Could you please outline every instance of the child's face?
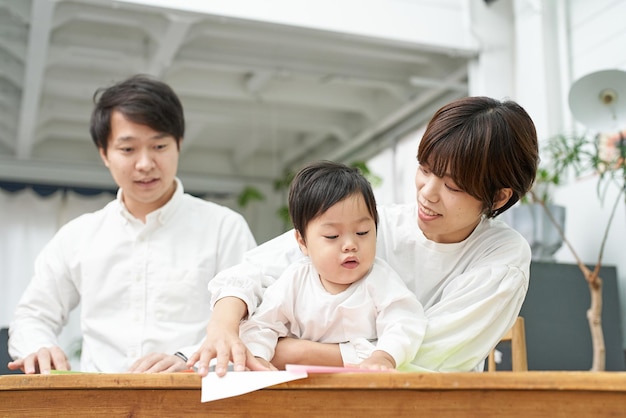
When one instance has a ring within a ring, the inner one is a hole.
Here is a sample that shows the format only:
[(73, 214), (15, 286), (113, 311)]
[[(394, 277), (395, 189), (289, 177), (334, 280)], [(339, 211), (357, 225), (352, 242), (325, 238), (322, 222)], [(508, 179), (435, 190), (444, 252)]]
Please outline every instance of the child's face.
[(460, 242), (467, 238), (479, 223), (482, 215), (482, 202), (463, 191), (447, 176), (439, 177), (430, 172), (427, 166), (420, 165), (417, 170), (415, 182), (416, 183), (418, 210), (418, 225), (427, 238), (437, 243), (453, 243)]
[(320, 280), (327, 291), (333, 294), (343, 291), (351, 284), (363, 278), (369, 271), (373, 263), (376, 252), (376, 226), (374, 220), (368, 211), (363, 196), (359, 194), (355, 194), (335, 204), (321, 215), (309, 222), (306, 228), (306, 243), (297, 231), (296, 237), (304, 254), (309, 256), (320, 276)]

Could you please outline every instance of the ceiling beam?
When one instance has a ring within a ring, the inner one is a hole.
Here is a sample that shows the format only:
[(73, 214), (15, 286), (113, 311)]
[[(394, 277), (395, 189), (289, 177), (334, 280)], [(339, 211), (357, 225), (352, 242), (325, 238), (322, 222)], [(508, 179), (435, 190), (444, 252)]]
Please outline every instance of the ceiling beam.
[[(93, 67), (97, 67), (98, 72), (117, 73), (124, 73), (137, 71), (136, 69), (145, 67), (145, 59), (141, 56), (132, 56), (127, 53), (128, 52), (75, 46), (59, 46), (51, 45), (49, 48), (49, 57), (47, 64), (49, 68), (56, 67), (61, 67), (65, 69), (69, 67), (76, 71), (93, 71)], [(68, 84), (73, 84), (71, 77)]]
[(9, 137), (15, 134), (14, 129), (14, 124), (12, 123), (15, 119), (17, 112), (4, 106), (0, 104), (0, 127), (3, 132), (1, 133)]
[(245, 78), (245, 88), (254, 98), (259, 97), (261, 93), (271, 82), (276, 75), (275, 71), (254, 71), (247, 74)]
[(27, 23), (29, 18), (29, 2), (25, 1), (3, 0), (0, 4), (0, 9), (5, 9), (10, 15), (18, 18), (21, 23)]
[[(22, 68), (13, 61), (13, 65), (6, 65), (0, 66), (0, 77), (8, 81), (13, 85), (17, 87), (21, 86), (22, 82)], [(2, 60), (2, 53), (0, 53), (0, 60)]]
[(429, 58), (423, 56), (424, 46), (416, 47), (410, 44), (391, 44), (373, 39), (337, 37), (336, 33), (317, 32), (315, 36), (311, 36), (311, 31), (289, 29), (288, 36), (284, 30), (277, 30), (269, 31), (265, 28), (253, 29), (249, 26), (245, 28), (231, 24), (230, 26), (218, 25), (206, 25), (196, 32), (191, 40), (203, 38), (216, 39), (223, 42), (249, 44), (253, 43), (258, 45), (258, 51), (270, 45), (280, 45), (284, 50), (306, 51), (310, 53), (322, 54), (327, 56), (335, 54), (341, 56), (348, 56), (355, 60), (372, 60), (400, 62), (409, 65), (425, 65), (429, 64)]
[(125, 16), (117, 11), (105, 8), (89, 9), (85, 5), (77, 4), (75, 10), (64, 8), (64, 12), (57, 15), (53, 21), (51, 29), (58, 29), (71, 22), (79, 21), (98, 24), (116, 26), (126, 26), (131, 28), (135, 28), (142, 23), (134, 19), (130, 16)]
[(451, 82), (446, 80), (440, 79), (435, 79), (428, 77), (415, 76), (411, 76), (409, 79), (410, 85), (427, 88), (440, 88), (442, 87), (446, 89), (451, 90), (462, 92), (468, 92), (468, 83), (463, 81), (464, 82)]
[(320, 132), (306, 137), (302, 139), (298, 147), (292, 148), (286, 151), (282, 157), (282, 166), (287, 167), (304, 154), (309, 152), (313, 152), (319, 145), (334, 135), (330, 132)]
[(377, 124), (368, 128), (351, 140), (327, 155), (327, 159), (341, 161), (356, 150), (363, 146), (383, 133), (417, 112), (423, 107), (448, 91), (444, 86), (449, 83), (456, 84), (467, 78), (468, 69), (466, 64), (452, 74), (445, 78), (445, 83), (441, 86), (427, 91), (406, 104), (383, 119)]
[(27, 57), (25, 64), (25, 74), (22, 86), (22, 96), (17, 135), (17, 158), (24, 159), (30, 157), (34, 141), (34, 134), (37, 121), (38, 108), (43, 82), (51, 28), (53, 17), (53, 13), (56, 2), (55, 0), (33, 0), (31, 14), (30, 28)]
[[(384, 100), (387, 106), (396, 105), (409, 99), (407, 94), (400, 100), (387, 94), (388, 90), (378, 89), (370, 85), (366, 88), (358, 88), (354, 85), (326, 83), (320, 84), (308, 79), (295, 79), (284, 81), (272, 77), (270, 72), (258, 72), (237, 78), (229, 74), (211, 78), (212, 84), (200, 85), (194, 81), (198, 77), (202, 77), (201, 72), (180, 73), (173, 85), (182, 100), (188, 97), (221, 102), (228, 98), (234, 102), (271, 104), (276, 106), (303, 107), (313, 111), (318, 108), (343, 112), (358, 113), (369, 119), (375, 119), (380, 112), (374, 97), (377, 93), (383, 92), (387, 96)], [(271, 88), (267, 87), (271, 81)], [(384, 101), (380, 98), (379, 103)]]
[(157, 50), (154, 54), (148, 66), (147, 72), (161, 79), (164, 74), (171, 65), (174, 58), (181, 47), (184, 43), (190, 29), (197, 19), (187, 18), (174, 15), (168, 15), (169, 23), (164, 35), (160, 38), (160, 42)]
[(21, 63), (24, 63), (26, 59), (26, 54), (24, 49), (20, 43), (14, 40), (8, 39), (3, 35), (0, 39), (0, 49), (4, 50), (8, 54)]
[[(275, 57), (262, 54), (250, 49), (246, 54), (236, 54), (227, 50), (221, 50), (218, 44), (211, 52), (210, 56), (207, 56), (205, 51), (190, 47), (174, 64), (176, 69), (189, 69), (210, 70), (222, 72), (240, 72), (245, 69), (249, 72), (273, 72), (282, 77), (289, 77), (295, 74), (317, 80), (331, 76), (342, 77), (349, 77), (354, 80), (362, 80), (370, 84), (388, 83), (401, 85), (410, 88), (409, 79), (410, 73), (405, 69), (387, 62), (383, 62), (376, 66), (372, 65), (361, 65), (354, 63), (347, 65), (345, 56), (334, 60), (325, 59), (315, 54), (298, 60), (287, 57)], [(465, 60), (449, 60), (453, 62), (465, 63)]]

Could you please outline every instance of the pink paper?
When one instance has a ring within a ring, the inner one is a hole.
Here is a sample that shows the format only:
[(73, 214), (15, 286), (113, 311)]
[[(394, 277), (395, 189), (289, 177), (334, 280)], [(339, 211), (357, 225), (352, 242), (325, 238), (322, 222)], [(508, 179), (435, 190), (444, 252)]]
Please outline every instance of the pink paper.
[(392, 371), (390, 370), (385, 371), (377, 370), (364, 369), (356, 367), (334, 367), (324, 366), (306, 365), (302, 365), (286, 364), (286, 371), (296, 373), (300, 372), (313, 373), (373, 373), (371, 372), (378, 373), (383, 372), (387, 373)]

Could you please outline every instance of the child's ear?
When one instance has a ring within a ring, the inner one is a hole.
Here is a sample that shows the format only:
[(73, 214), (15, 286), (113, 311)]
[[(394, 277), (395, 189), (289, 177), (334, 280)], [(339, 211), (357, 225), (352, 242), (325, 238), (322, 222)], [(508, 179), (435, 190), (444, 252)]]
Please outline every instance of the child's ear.
[(301, 233), (297, 230), (295, 230), (295, 237), (301, 250), (304, 255), (308, 256), (308, 252), (305, 239), (303, 237)]

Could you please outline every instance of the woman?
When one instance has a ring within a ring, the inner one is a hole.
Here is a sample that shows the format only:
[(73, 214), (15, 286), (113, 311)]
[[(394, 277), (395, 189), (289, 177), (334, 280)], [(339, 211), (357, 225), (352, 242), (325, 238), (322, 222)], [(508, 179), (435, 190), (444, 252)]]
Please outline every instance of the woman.
[[(486, 97), (467, 97), (455, 101), (439, 109), (430, 121), (418, 148), (418, 167), (415, 180), (417, 194), (416, 203), (379, 207), (377, 254), (391, 265), (423, 304), (428, 322), (424, 338), (410, 370), (451, 371), (481, 370), (488, 353), (512, 325), (519, 312), (527, 290), (531, 255), (529, 245), (520, 234), (495, 218), (516, 203), (530, 188), (535, 178), (538, 161), (538, 146), (534, 123), (522, 107), (511, 101), (502, 102)], [(220, 273), (209, 283), (214, 309), (203, 345), (190, 359), (188, 366), (199, 360), (198, 370), (201, 375), (207, 374), (209, 360), (217, 357), (216, 374), (224, 375), (229, 360), (234, 363), (234, 370), (265, 369), (248, 351), (238, 336), (239, 321), (258, 307), (264, 289), (275, 280), (289, 263), (301, 257), (293, 232), (290, 231), (246, 253), (245, 262)], [(349, 344), (328, 344), (285, 338), (279, 342), (272, 363), (280, 369), (287, 363), (343, 365), (342, 354), (358, 352), (359, 348)]]

